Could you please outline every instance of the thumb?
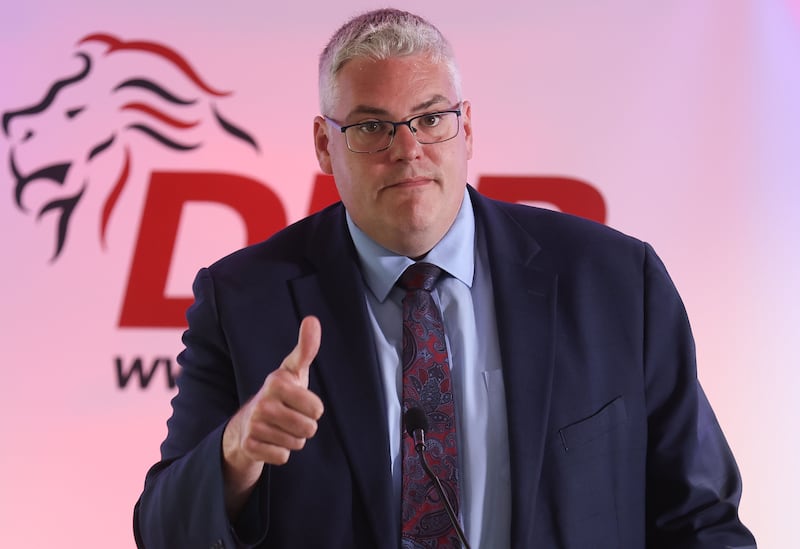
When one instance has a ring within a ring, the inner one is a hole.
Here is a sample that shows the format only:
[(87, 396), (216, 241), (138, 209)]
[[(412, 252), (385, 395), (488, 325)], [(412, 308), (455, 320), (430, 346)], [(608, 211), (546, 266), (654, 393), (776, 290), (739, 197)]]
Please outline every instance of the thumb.
[(281, 366), (296, 376), (299, 382), (306, 387), (308, 386), (309, 371), (310, 365), (318, 353), (321, 339), (321, 326), (319, 320), (313, 316), (308, 316), (303, 319), (300, 326), (297, 345), (286, 358)]

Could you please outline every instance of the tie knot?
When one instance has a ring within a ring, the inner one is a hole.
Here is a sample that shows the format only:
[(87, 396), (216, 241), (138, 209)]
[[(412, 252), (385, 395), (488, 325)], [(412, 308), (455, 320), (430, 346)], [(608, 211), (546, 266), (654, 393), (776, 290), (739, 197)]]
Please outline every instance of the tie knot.
[(430, 263), (418, 262), (408, 267), (401, 276), (398, 282), (399, 286), (408, 291), (417, 290), (421, 289), (430, 292), (433, 288), (442, 272), (440, 268)]

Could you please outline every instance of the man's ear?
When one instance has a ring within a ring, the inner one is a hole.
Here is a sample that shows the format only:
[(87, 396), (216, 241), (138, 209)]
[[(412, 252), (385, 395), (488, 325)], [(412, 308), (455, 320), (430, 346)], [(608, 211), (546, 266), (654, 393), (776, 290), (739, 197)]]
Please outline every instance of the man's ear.
[(463, 101), (461, 109), (463, 114), (461, 115), (466, 145), (467, 159), (472, 159), (473, 137), (471, 122), (471, 103), (468, 101)]
[(324, 118), (320, 116), (316, 116), (314, 120), (314, 141), (316, 154), (321, 171), (326, 174), (332, 175), (332, 171), (331, 158), (329, 150), (330, 141), (329, 136), (329, 127)]

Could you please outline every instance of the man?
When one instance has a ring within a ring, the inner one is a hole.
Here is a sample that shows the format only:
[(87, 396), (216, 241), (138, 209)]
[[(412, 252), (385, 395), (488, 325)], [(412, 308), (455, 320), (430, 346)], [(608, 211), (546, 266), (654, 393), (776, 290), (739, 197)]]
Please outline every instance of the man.
[[(415, 15), (393, 10), (377, 10), (352, 19), (334, 35), (320, 59), (320, 115), (314, 119), (314, 141), (321, 170), (334, 176), (342, 202), (293, 225), (263, 243), (239, 251), (198, 273), (180, 360), (183, 369), (161, 460), (149, 473), (133, 519), (137, 544), (146, 547), (458, 547), (461, 526), (471, 547), (660, 548), (755, 547), (755, 541), (736, 515), (741, 486), (736, 465), (696, 378), (693, 343), (683, 306), (661, 262), (648, 245), (599, 225), (558, 213), (488, 200), (467, 186), (467, 162), (472, 153), (471, 104), (461, 98), (459, 75), (449, 46), (436, 28)], [(423, 474), (413, 438), (404, 432), (403, 417), (411, 407), (431, 419), (428, 456), (454, 508), (456, 526), (444, 517), (445, 506), (430, 477)], [(409, 282), (405, 268), (434, 270), (440, 277), (420, 291)]]

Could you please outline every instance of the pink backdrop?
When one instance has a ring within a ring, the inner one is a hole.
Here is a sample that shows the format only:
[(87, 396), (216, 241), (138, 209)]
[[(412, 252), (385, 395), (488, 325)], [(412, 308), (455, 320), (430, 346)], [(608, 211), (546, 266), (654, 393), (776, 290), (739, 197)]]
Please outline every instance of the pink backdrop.
[[(90, 0), (67, 2), (36, 0), (2, 7), (0, 21), (0, 112), (15, 112), (39, 105), (53, 84), (83, 70), (82, 51), (92, 62), (87, 78), (63, 88), (41, 112), (10, 116), (0, 138), (0, 253), (2, 257), (0, 468), (0, 541), (7, 546), (132, 547), (131, 512), (149, 465), (156, 461), (169, 411), (169, 367), (180, 348), (180, 328), (158, 325), (161, 308), (147, 308), (153, 293), (130, 291), (135, 282), (145, 288), (166, 276), (160, 297), (181, 308), (196, 269), (247, 242), (248, 221), (262, 227), (298, 219), (307, 213), (317, 172), (310, 122), (317, 112), (316, 57), (330, 34), (349, 15), (380, 4), (364, 1), (289, 4), (143, 1), (126, 5)], [(685, 300), (697, 339), (700, 376), (740, 464), (745, 484), (741, 513), (765, 548), (785, 548), (796, 542), (791, 524), (800, 513), (797, 457), (800, 446), (798, 318), (800, 164), (796, 149), (800, 139), (800, 7), (796, 1), (555, 2), (414, 2), (401, 5), (431, 18), (451, 39), (460, 58), (466, 96), (472, 103), (476, 149), (469, 176), (561, 176), (589, 182), (605, 198), (608, 224), (652, 243), (666, 262)], [(209, 194), (167, 210), (156, 194), (158, 179), (174, 183), (184, 173), (216, 173), (217, 190), (245, 198), (269, 214), (259, 221)], [(95, 33), (160, 44), (168, 50), (108, 48), (108, 40), (78, 41)], [(62, 251), (53, 260), (63, 199), (76, 197)], [(129, 81), (135, 78), (156, 84), (195, 104), (179, 106)], [(19, 182), (42, 167), (68, 164), (71, 169), (54, 179)], [(135, 310), (156, 312), (154, 319), (120, 323), (126, 295)], [(138, 358), (146, 375), (157, 364), (148, 383), (136, 372), (120, 387)], [(133, 269), (136, 249), (148, 260)], [(179, 61), (186, 60), (198, 75), (196, 80)]]

